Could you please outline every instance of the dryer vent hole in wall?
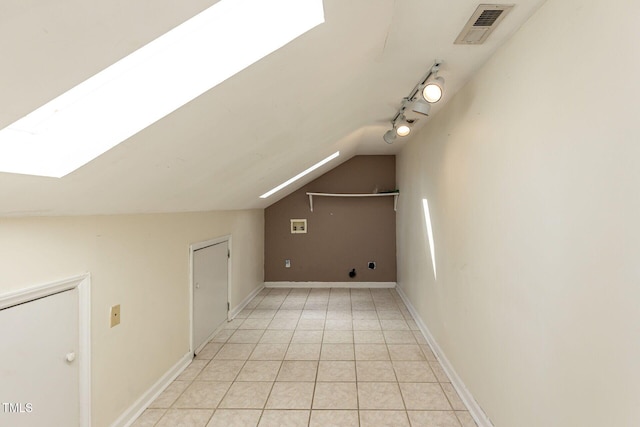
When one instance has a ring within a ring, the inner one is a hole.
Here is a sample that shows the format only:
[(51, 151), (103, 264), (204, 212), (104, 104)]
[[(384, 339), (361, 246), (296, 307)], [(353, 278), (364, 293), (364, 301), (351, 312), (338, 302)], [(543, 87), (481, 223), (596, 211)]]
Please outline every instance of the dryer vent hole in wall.
[(354, 267), (348, 274), (350, 278), (354, 278), (356, 275), (356, 270)]

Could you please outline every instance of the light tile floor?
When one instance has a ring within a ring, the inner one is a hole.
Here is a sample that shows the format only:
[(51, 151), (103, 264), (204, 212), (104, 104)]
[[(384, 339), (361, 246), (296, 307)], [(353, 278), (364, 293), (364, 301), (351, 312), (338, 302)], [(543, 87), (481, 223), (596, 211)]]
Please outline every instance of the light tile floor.
[(261, 291), (234, 320), (229, 322), (135, 422), (132, 426), (183, 427), (289, 427), (376, 427), (380, 426), (407, 427), (476, 427), (475, 423), (419, 331), (415, 321), (394, 289), (290, 289), (274, 288)]

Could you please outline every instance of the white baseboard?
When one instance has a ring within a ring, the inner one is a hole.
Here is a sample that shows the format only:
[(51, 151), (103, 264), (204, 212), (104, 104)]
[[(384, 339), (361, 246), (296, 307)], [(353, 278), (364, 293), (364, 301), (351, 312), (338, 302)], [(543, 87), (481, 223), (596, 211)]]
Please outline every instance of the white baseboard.
[(245, 308), (250, 301), (265, 287), (265, 284), (262, 284), (255, 289), (238, 305), (232, 309), (229, 313), (229, 320), (233, 320), (237, 315), (241, 311)]
[(461, 399), (468, 409), (471, 415), (479, 427), (494, 427), (491, 421), (479, 405), (456, 372), (422, 319), (402, 289), (399, 285), (396, 290), (412, 315), (416, 323), (431, 349), (441, 365)]
[(129, 427), (160, 394), (189, 364), (193, 358), (193, 352), (188, 352), (154, 384), (130, 407), (110, 426), (113, 427)]
[[(193, 359), (193, 352), (189, 351), (153, 385), (130, 407), (110, 426), (113, 427), (129, 427), (162, 392), (185, 369)], [(229, 320), (233, 319), (264, 287), (264, 285), (260, 285), (253, 291), (237, 306), (229, 312)], [(205, 344), (223, 328), (224, 324), (217, 328), (210, 338), (206, 340)]]
[(270, 288), (396, 288), (396, 282), (265, 282), (263, 287)]

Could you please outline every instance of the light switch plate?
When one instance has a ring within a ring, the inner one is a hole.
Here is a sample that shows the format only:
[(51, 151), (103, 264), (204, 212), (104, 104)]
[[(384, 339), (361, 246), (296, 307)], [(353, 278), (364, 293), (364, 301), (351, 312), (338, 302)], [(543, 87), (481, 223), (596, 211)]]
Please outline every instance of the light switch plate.
[(113, 327), (119, 324), (120, 324), (120, 306), (119, 304), (111, 307), (110, 314), (110, 327)]

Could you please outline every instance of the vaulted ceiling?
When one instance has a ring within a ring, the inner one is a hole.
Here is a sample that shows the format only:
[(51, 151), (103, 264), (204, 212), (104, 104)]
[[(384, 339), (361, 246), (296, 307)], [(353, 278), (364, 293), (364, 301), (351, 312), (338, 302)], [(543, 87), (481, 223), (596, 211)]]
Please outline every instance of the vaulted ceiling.
[[(389, 145), (381, 139), (402, 100), (437, 58), (444, 61), (440, 74), (447, 80), (444, 99), (433, 110), (429, 120), (437, 120), (437, 112), (509, 36), (520, 27), (544, 0), (516, 0), (514, 9), (482, 46), (453, 45), (454, 40), (479, 3), (469, 0), (324, 0), (325, 22), (173, 112), (81, 168), (61, 179), (0, 173), (0, 216), (139, 213), (263, 208), (356, 154), (395, 154), (402, 148), (402, 140)], [(146, 0), (134, 1), (60, 0), (52, 3), (42, 0), (3, 0), (0, 4), (0, 129), (6, 126), (215, 3), (211, 0)], [(340, 149), (342, 156), (302, 180), (265, 200), (258, 196)]]

